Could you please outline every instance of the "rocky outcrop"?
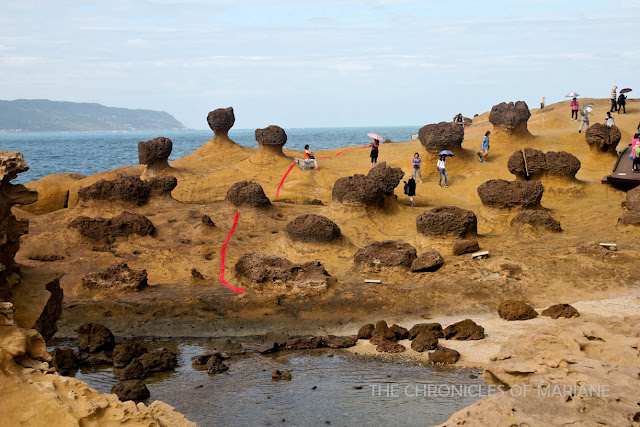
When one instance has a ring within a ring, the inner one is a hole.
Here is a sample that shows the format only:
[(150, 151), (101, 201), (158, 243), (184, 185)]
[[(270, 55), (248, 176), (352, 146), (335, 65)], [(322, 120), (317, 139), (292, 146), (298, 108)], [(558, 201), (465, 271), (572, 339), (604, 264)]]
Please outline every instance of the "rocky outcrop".
[(411, 342), (411, 347), (414, 351), (419, 352), (423, 352), (428, 350), (432, 350), (436, 348), (438, 344), (438, 339), (433, 332), (424, 331), (419, 333)]
[(535, 230), (544, 230), (552, 232), (561, 232), (562, 230), (560, 222), (554, 219), (547, 211), (537, 210), (526, 210), (517, 214), (511, 221), (511, 227), (528, 226)]
[(357, 334), (357, 339), (370, 339), (375, 329), (375, 325), (373, 324), (366, 324), (360, 328)]
[(255, 130), (255, 138), (259, 145), (258, 152), (260, 154), (265, 154), (267, 153), (279, 155), (284, 155), (282, 149), (287, 141), (287, 135), (283, 128), (275, 125), (271, 125), (265, 128)]
[(568, 304), (557, 304), (549, 307), (541, 312), (541, 315), (544, 316), (551, 317), (552, 319), (565, 318), (579, 317), (580, 315), (577, 309), (572, 306)]
[(358, 250), (354, 256), (354, 263), (360, 265), (371, 268), (386, 267), (411, 267), (412, 263), (416, 259), (417, 253), (416, 249), (411, 245), (401, 240), (388, 240), (384, 241), (374, 241), (362, 248)]
[(134, 379), (132, 380), (120, 381), (113, 386), (110, 393), (116, 394), (121, 401), (129, 401), (127, 400), (140, 401), (145, 400), (150, 397), (150, 392), (143, 381)]
[(173, 145), (171, 139), (163, 137), (159, 137), (152, 140), (138, 142), (138, 149), (139, 163), (147, 166), (144, 174), (149, 177), (156, 176), (160, 174), (164, 169), (168, 167), (168, 159), (172, 151)]
[(68, 206), (70, 188), (75, 182), (87, 177), (83, 175), (74, 173), (61, 173), (47, 175), (37, 180), (25, 184), (25, 187), (38, 191), (38, 200), (31, 204), (21, 205), (21, 209), (38, 215), (47, 213), (66, 208)]
[(416, 220), (417, 232), (429, 236), (444, 236), (451, 235), (461, 237), (477, 234), (477, 217), (472, 211), (452, 206), (442, 206), (422, 213)]
[(428, 357), (430, 362), (434, 364), (454, 364), (458, 361), (460, 357), (460, 353), (458, 351), (444, 347), (437, 347), (433, 352), (429, 353)]
[(170, 197), (172, 191), (177, 185), (177, 179), (172, 176), (155, 177), (143, 181), (139, 177), (130, 175), (119, 174), (115, 180), (101, 180), (87, 187), (82, 187), (78, 192), (79, 200), (83, 202), (95, 201), (106, 202), (121, 202), (138, 206), (145, 205), (153, 197)]
[(432, 272), (436, 271), (444, 264), (444, 260), (438, 251), (429, 251), (419, 255), (412, 263), (411, 268), (413, 272)]
[(113, 364), (115, 368), (124, 368), (131, 363), (132, 360), (143, 355), (144, 354), (148, 353), (148, 349), (140, 344), (136, 342), (126, 342), (128, 343), (119, 344), (114, 347), (112, 355), (113, 360)]
[(430, 124), (423, 127), (419, 130), (419, 140), (429, 154), (437, 154), (443, 150), (450, 150), (458, 153), (461, 149), (461, 145), (464, 139), (464, 127), (453, 123), (441, 122), (436, 124)]
[(321, 337), (298, 337), (296, 338), (291, 338), (287, 340), (286, 347), (287, 350), (300, 350), (315, 349), (324, 347), (325, 345), (324, 339)]
[(476, 239), (462, 239), (454, 241), (453, 246), (453, 255), (459, 255), (476, 252), (480, 250), (479, 244)]
[(522, 179), (539, 179), (547, 175), (574, 178), (581, 166), (581, 162), (572, 154), (565, 152), (547, 152), (546, 154), (541, 151), (530, 148), (526, 148), (523, 150), (519, 150), (513, 153), (510, 157), (507, 164), (509, 171), (513, 174)]
[(235, 265), (235, 269), (238, 275), (248, 279), (252, 282), (249, 286), (256, 291), (283, 291), (290, 295), (301, 296), (307, 296), (318, 295), (326, 291), (335, 281), (318, 261), (307, 262), (302, 264), (295, 264), (282, 256), (271, 254), (247, 253), (240, 258)]
[(408, 338), (412, 340), (419, 334), (424, 332), (432, 334), (437, 338), (444, 338), (444, 332), (442, 327), (440, 323), (420, 323), (413, 326), (409, 331)]
[(394, 191), (404, 176), (404, 172), (399, 168), (387, 167), (386, 162), (381, 162), (369, 171), (367, 175), (357, 174), (351, 176), (338, 179), (335, 183), (332, 190), (332, 200), (346, 205), (360, 207), (383, 207), (385, 202), (386, 197), (393, 195)]
[(227, 108), (220, 108), (208, 113), (207, 120), (209, 127), (213, 130), (214, 134), (213, 140), (217, 143), (222, 143), (226, 142), (233, 143), (228, 137), (228, 133), (235, 123), (235, 117), (233, 107), (229, 107)]
[(551, 151), (546, 153), (546, 171), (549, 175), (558, 176), (575, 177), (575, 176), (581, 167), (581, 163), (577, 157), (570, 153), (562, 151), (560, 152), (553, 152)]
[(509, 321), (526, 320), (534, 318), (538, 316), (538, 314), (532, 307), (525, 303), (521, 301), (513, 300), (507, 300), (500, 303), (498, 307), (498, 313), (501, 318)]
[(477, 192), (483, 204), (494, 208), (534, 207), (539, 205), (544, 192), (544, 187), (540, 181), (508, 181), (500, 179), (494, 179), (485, 182), (478, 187)]
[(78, 217), (69, 224), (69, 228), (75, 228), (85, 238), (98, 242), (111, 243), (118, 237), (123, 237), (132, 235), (145, 236), (154, 234), (155, 228), (152, 222), (146, 217), (140, 214), (128, 212), (125, 212), (113, 218), (104, 218), (100, 217), (94, 218), (83, 216)]
[(271, 205), (270, 201), (265, 194), (261, 185), (253, 181), (241, 181), (232, 185), (227, 192), (225, 200), (237, 207), (241, 206), (262, 207), (266, 207)]
[(489, 117), (489, 122), (494, 126), (494, 132), (497, 132), (521, 137), (526, 136), (532, 136), (528, 130), (527, 123), (531, 115), (527, 104), (523, 101), (517, 101), (514, 105), (513, 101), (509, 103), (503, 102), (492, 107)]
[(312, 214), (308, 214), (297, 217), (286, 225), (285, 230), (288, 236), (294, 241), (318, 243), (324, 243), (333, 241), (341, 236), (341, 231), (337, 224), (324, 216)]
[(376, 323), (375, 328), (372, 334), (370, 339), (370, 343), (377, 345), (383, 342), (388, 341), (395, 341), (396, 339), (395, 333), (390, 329), (385, 321), (381, 320)]
[(448, 340), (478, 340), (484, 338), (484, 328), (469, 319), (464, 320), (450, 325), (444, 329), (444, 337)]
[(621, 133), (617, 126), (614, 125), (610, 127), (604, 124), (599, 123), (595, 123), (586, 131), (585, 136), (586, 142), (588, 143), (591, 153), (598, 154), (607, 154), (617, 155), (616, 148), (621, 139)]
[(121, 292), (139, 292), (148, 286), (146, 269), (132, 269), (124, 262), (116, 262), (102, 271), (90, 273), (84, 276), (81, 283), (84, 288), (91, 290), (97, 290), (120, 293)]
[(115, 345), (115, 340), (114, 336), (108, 328), (103, 325), (95, 323), (85, 323), (79, 327), (77, 332), (78, 336), (78, 349), (80, 353), (98, 353), (102, 351), (110, 351), (114, 349)]

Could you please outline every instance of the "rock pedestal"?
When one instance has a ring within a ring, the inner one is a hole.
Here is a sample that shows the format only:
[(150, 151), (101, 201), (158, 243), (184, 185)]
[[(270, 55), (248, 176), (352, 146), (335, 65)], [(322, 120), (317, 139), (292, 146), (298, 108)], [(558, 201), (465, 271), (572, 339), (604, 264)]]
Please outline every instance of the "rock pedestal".
[(263, 155), (267, 154), (284, 156), (282, 149), (287, 141), (287, 136), (285, 131), (280, 127), (275, 125), (271, 125), (265, 128), (255, 130), (255, 138), (259, 145), (258, 151), (258, 155)]
[(171, 139), (163, 137), (159, 137), (152, 140), (146, 141), (139, 141), (138, 146), (139, 164), (148, 165), (143, 175), (150, 177), (159, 175), (163, 170), (169, 167), (168, 163), (168, 159), (172, 151), (173, 145)]
[(233, 141), (229, 139), (228, 134), (229, 130), (232, 128), (235, 122), (235, 117), (233, 107), (226, 108), (220, 108), (210, 112), (207, 117), (208, 126), (214, 131), (214, 136), (212, 140), (215, 144), (221, 145), (223, 144), (236, 145)]

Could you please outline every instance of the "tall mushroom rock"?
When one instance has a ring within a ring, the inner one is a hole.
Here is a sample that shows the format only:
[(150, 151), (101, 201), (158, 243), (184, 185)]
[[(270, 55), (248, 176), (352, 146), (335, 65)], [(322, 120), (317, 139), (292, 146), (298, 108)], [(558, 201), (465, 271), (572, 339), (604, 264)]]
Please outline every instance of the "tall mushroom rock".
[(265, 128), (255, 130), (255, 138), (259, 145), (258, 153), (262, 154), (271, 153), (269, 154), (283, 155), (282, 147), (286, 144), (287, 140), (286, 132), (280, 127), (275, 125), (271, 125)]
[(228, 133), (235, 123), (235, 119), (233, 107), (226, 108), (220, 108), (210, 112), (207, 117), (207, 121), (214, 134), (213, 140), (217, 143), (224, 142), (234, 143), (228, 138)]
[(494, 131), (508, 135), (521, 136), (532, 136), (528, 130), (527, 123), (531, 115), (527, 104), (523, 101), (518, 101), (514, 104), (513, 102), (508, 103), (504, 102), (493, 106), (489, 116), (489, 120), (494, 127)]
[(445, 150), (459, 151), (464, 138), (464, 131), (463, 127), (454, 123), (441, 122), (437, 124), (430, 124), (423, 127), (419, 130), (419, 140), (429, 154), (438, 154), (440, 151)]
[(163, 137), (159, 137), (152, 140), (138, 142), (138, 147), (139, 163), (141, 164), (148, 165), (143, 175), (150, 177), (159, 175), (165, 168), (169, 167), (168, 163), (168, 159), (172, 151), (173, 145), (171, 139)]

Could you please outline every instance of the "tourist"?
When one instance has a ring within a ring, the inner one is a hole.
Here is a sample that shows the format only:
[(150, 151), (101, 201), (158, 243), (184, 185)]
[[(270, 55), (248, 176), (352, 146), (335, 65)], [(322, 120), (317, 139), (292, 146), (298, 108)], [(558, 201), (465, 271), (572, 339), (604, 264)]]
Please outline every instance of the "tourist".
[(413, 158), (412, 161), (413, 168), (413, 172), (412, 176), (415, 181), (416, 173), (420, 178), (420, 182), (422, 185), (421, 164), (421, 160), (419, 154), (420, 153), (415, 153)]
[(489, 136), (491, 132), (487, 131), (484, 136), (481, 143), (480, 150), (480, 151), (476, 153), (479, 156), (480, 162), (486, 162), (486, 160), (485, 160), (488, 155), (490, 146), (490, 141)]
[(581, 124), (579, 129), (579, 133), (581, 133), (581, 131), (584, 125), (586, 124), (587, 130), (589, 129), (589, 120), (588, 116), (589, 112), (585, 112), (583, 108), (580, 112), (581, 116), (582, 116), (581, 120)]
[(439, 173), (439, 186), (442, 187), (442, 179), (444, 175), (444, 188), (448, 188), (447, 182), (446, 165), (446, 157), (445, 155), (441, 155), (437, 163), (437, 169)]
[(611, 116), (611, 112), (607, 112), (607, 116), (605, 119), (605, 120), (604, 124), (608, 126), (609, 127), (610, 127), (616, 124), (615, 123), (613, 117)]
[(313, 154), (310, 149), (309, 145), (305, 145), (304, 148), (304, 159), (305, 163), (311, 163), (313, 162), (315, 166), (316, 171), (317, 170), (319, 169), (317, 161), (313, 155)]
[(415, 200), (414, 198), (416, 194), (416, 182), (413, 176), (412, 176), (407, 180), (409, 181), (404, 181), (404, 192), (408, 195), (411, 202), (411, 206), (414, 207), (416, 206)]
[[(578, 119), (578, 112), (580, 108), (576, 97), (574, 97), (570, 104), (572, 112), (571, 111), (571, 116), (572, 120), (577, 121)], [(574, 117), (575, 115), (575, 119)]]
[(618, 97), (618, 114), (620, 114), (620, 110), (623, 110), (623, 114), (626, 114), (626, 96), (622, 93), (620, 93)]
[(636, 133), (633, 138), (631, 146), (632, 146), (630, 157), (633, 159), (633, 164), (632, 169), (634, 173), (640, 172), (640, 134)]
[(454, 122), (455, 124), (462, 125), (464, 128), (464, 119), (461, 113), (460, 113), (455, 117)]
[(610, 94), (611, 102), (611, 107), (610, 112), (614, 112), (618, 110), (616, 98), (617, 98), (617, 86), (614, 85), (612, 89)]
[(379, 142), (377, 139), (373, 139), (373, 140), (370, 144), (371, 150), (370, 154), (371, 162), (371, 168), (373, 168), (377, 163), (378, 156), (379, 150)]

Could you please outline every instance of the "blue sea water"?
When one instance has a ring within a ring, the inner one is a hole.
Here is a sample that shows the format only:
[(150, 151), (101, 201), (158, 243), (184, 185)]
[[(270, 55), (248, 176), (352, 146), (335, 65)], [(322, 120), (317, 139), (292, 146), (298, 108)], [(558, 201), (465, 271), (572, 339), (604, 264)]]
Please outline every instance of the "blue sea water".
[[(31, 169), (17, 177), (14, 183), (23, 183), (35, 180), (49, 174), (71, 172), (88, 175), (122, 166), (130, 166), (138, 164), (137, 142), (161, 136), (170, 138), (173, 143), (173, 150), (170, 161), (187, 155), (209, 140), (214, 134), (209, 130), (184, 130), (178, 131), (93, 132), (76, 132), (0, 133), (0, 149), (22, 152)], [(309, 144), (313, 150), (333, 149), (347, 146), (367, 144), (370, 140), (366, 135), (371, 132), (379, 133), (383, 138), (398, 142), (411, 140), (411, 135), (418, 132), (420, 126), (388, 127), (306, 128), (285, 128), (288, 138), (285, 148), (302, 150), (305, 144)], [(257, 147), (253, 129), (232, 129), (229, 133), (230, 138), (240, 145), (248, 147)]]

